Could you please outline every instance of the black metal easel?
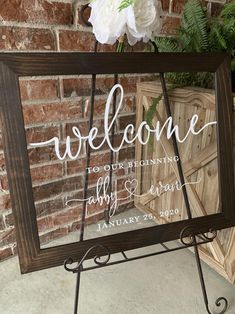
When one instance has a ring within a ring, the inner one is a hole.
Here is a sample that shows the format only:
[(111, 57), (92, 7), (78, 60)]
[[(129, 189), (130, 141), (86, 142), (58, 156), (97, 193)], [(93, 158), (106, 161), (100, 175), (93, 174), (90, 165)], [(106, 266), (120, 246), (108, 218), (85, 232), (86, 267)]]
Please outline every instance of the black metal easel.
[[(123, 263), (144, 258), (162, 254), (172, 252), (191, 247), (194, 248), (195, 257), (206, 310), (208, 314), (213, 314), (210, 310), (204, 277), (202, 269), (201, 261), (199, 256), (198, 245), (205, 244), (213, 241), (217, 235), (217, 231), (211, 230), (209, 234), (200, 233), (199, 235), (190, 234), (190, 227), (186, 227), (181, 232), (180, 238), (182, 245), (172, 249), (168, 248), (163, 242), (161, 245), (164, 249), (161, 251), (129, 258), (125, 252), (120, 252), (124, 258), (115, 262), (110, 262), (111, 255), (107, 247), (100, 245), (92, 246), (84, 255), (80, 261), (75, 261), (71, 258), (68, 258), (64, 263), (64, 268), (68, 271), (77, 274), (74, 310), (74, 314), (78, 314), (78, 307), (81, 273), (87, 271)], [(189, 221), (192, 219), (192, 214), (187, 192), (185, 182), (181, 161), (180, 158), (177, 164), (186, 209)], [(171, 112), (169, 98), (164, 73), (160, 73), (160, 80), (163, 92), (164, 102), (167, 115), (169, 118), (171, 116)], [(103, 259), (99, 256), (94, 257), (95, 266), (85, 267), (83, 266), (83, 262), (87, 259), (87, 256), (94, 250), (100, 248), (107, 254)], [(91, 106), (89, 122), (89, 129), (91, 129), (93, 125), (96, 82), (96, 75), (92, 75)], [(222, 307), (222, 302), (224, 302), (224, 306), (218, 314), (222, 314), (225, 313), (228, 307), (228, 302), (226, 298), (220, 296), (215, 303), (217, 307)], [(84, 232), (86, 208), (86, 201), (84, 201), (81, 224), (80, 235), (80, 241), (84, 241)], [(86, 173), (83, 196), (84, 200), (87, 198), (87, 191), (89, 179), (89, 174), (87, 169)], [(177, 142), (174, 132), (172, 138), (175, 156), (180, 156)], [(86, 168), (88, 169), (90, 165), (90, 161), (91, 149), (87, 142), (87, 163)], [(81, 11), (81, 17), (84, 23), (88, 26), (91, 24), (85, 20), (84, 13), (88, 6), (87, 4)], [(114, 116), (116, 109), (116, 94), (114, 94), (113, 101), (113, 109), (112, 113)], [(110, 180), (110, 186), (109, 191), (112, 192), (112, 171), (111, 169), (109, 174)], [(114, 154), (111, 150), (110, 157), (110, 163), (112, 164), (114, 160)], [(113, 144), (115, 132), (115, 126), (112, 127), (112, 144)], [(110, 208), (105, 211), (105, 218), (108, 222), (108, 215)], [(118, 75), (114, 75), (114, 83), (118, 84)], [(96, 40), (94, 52), (97, 52), (98, 44)], [(78, 263), (74, 268), (70, 265), (74, 263)], [(156, 52), (157, 47), (153, 43)], [(186, 238), (191, 240), (187, 241), (186, 242)]]

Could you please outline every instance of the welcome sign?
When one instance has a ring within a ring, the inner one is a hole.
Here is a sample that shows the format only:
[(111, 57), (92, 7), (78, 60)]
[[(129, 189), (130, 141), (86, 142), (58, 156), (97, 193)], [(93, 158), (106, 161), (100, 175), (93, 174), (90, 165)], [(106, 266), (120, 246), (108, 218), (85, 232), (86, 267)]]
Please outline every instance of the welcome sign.
[[(194, 114), (188, 122), (188, 127), (184, 135), (181, 126), (173, 123), (173, 117), (171, 116), (162, 123), (158, 120), (154, 128), (149, 125), (146, 121), (142, 121), (140, 125), (136, 129), (134, 124), (130, 123), (120, 132), (120, 139), (116, 148), (112, 143), (112, 129), (116, 124), (118, 120), (122, 109), (124, 105), (124, 88), (119, 84), (115, 84), (108, 95), (107, 101), (104, 105), (103, 125), (103, 130), (93, 126), (84, 136), (78, 126), (71, 126), (72, 136), (66, 135), (64, 152), (62, 152), (63, 141), (56, 136), (46, 141), (37, 143), (30, 143), (30, 146), (35, 148), (51, 146), (56, 158), (61, 161), (80, 160), (82, 155), (82, 148), (87, 144), (94, 153), (99, 150), (103, 151), (106, 145), (107, 154), (118, 154), (125, 146), (137, 143), (143, 147), (153, 145), (153, 141), (161, 142), (164, 135), (169, 143), (174, 134), (178, 143), (186, 143), (189, 137), (200, 135), (203, 131), (208, 132), (208, 129), (216, 125), (217, 121), (208, 122), (200, 126), (198, 114)], [(134, 159), (121, 161), (114, 157), (115, 163), (106, 163), (90, 165), (80, 171), (89, 175), (96, 175), (92, 185), (95, 192), (86, 198), (68, 198), (65, 203), (65, 207), (86, 202), (86, 208), (85, 221), (89, 216), (88, 207), (96, 204), (97, 212), (102, 213), (107, 206), (108, 221), (98, 222), (97, 231), (101, 231), (110, 228), (130, 224), (137, 224), (148, 219), (146, 214), (134, 216), (124, 215), (121, 219), (117, 215), (120, 203), (131, 201), (134, 197), (137, 199), (143, 195), (136, 193), (138, 187), (146, 181), (144, 177), (138, 181), (135, 177), (134, 169), (143, 167), (143, 171), (148, 171), (147, 168), (155, 166), (161, 167), (165, 164), (174, 169), (171, 164), (177, 165), (181, 157), (174, 155), (170, 156), (166, 154), (165, 156), (161, 155), (151, 159), (143, 159), (139, 161)], [(168, 197), (171, 198), (169, 194), (175, 191), (182, 191), (183, 185), (195, 185), (201, 183), (202, 178), (198, 178), (197, 181), (189, 182), (182, 184), (176, 178), (174, 183), (158, 181), (157, 185), (151, 185), (146, 193), (151, 197), (161, 197), (162, 194), (168, 192)], [(160, 209), (160, 216), (165, 216), (169, 211), (169, 215), (180, 214), (181, 210), (177, 208), (171, 209)], [(116, 111), (110, 121), (113, 97), (115, 92), (119, 96)], [(131, 175), (116, 175), (111, 182), (110, 171), (123, 172), (132, 172)], [(119, 180), (122, 180), (122, 192), (120, 194), (117, 186)], [(72, 145), (76, 145), (75, 153), (72, 150)], [(96, 142), (99, 136), (100, 142), (97, 146)], [(113, 188), (110, 192), (111, 183)], [(100, 157), (97, 153), (96, 158)], [(152, 135), (152, 143), (150, 141)], [(142, 227), (146, 227), (143, 223)]]
[[(21, 271), (25, 273), (62, 264), (67, 257), (81, 259), (92, 246), (98, 245), (99, 254), (105, 254), (102, 248), (114, 253), (177, 239), (187, 229), (186, 236), (235, 226), (234, 199), (234, 184), (232, 168), (232, 101), (229, 66), (229, 57), (225, 54), (177, 54), (128, 53), (124, 54), (108, 53), (51, 53), (47, 54), (1, 54), (1, 113), (8, 178), (16, 225)], [(38, 104), (38, 116), (32, 117), (28, 104), (22, 106), (19, 90), (19, 77), (30, 76), (63, 76), (63, 93), (59, 104)], [(215, 100), (200, 100), (196, 92), (181, 89), (170, 90), (158, 80), (167, 72), (209, 72), (215, 74)], [(56, 243), (49, 238), (52, 233), (58, 235)], [(72, 105), (66, 98), (66, 94), (74, 97)], [(215, 201), (211, 195), (210, 189), (218, 197)], [(86, 256), (91, 258), (97, 255), (95, 251)]]

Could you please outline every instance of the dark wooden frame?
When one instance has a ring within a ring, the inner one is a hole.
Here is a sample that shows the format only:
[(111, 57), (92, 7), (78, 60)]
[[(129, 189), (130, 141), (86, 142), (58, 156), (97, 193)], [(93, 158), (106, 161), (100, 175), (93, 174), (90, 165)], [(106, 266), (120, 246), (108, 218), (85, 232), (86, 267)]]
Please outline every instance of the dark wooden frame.
[[(0, 103), (2, 130), (7, 171), (12, 204), (15, 221), (19, 259), (22, 273), (30, 272), (60, 265), (70, 256), (75, 259), (80, 259), (91, 246), (98, 244), (105, 245), (113, 253), (124, 251), (163, 242), (179, 239), (182, 230), (189, 225), (194, 234), (206, 232), (210, 229), (217, 230), (235, 226), (235, 203), (232, 150), (232, 104), (230, 58), (226, 53), (216, 54), (207, 53), (199, 54), (180, 54), (176, 53), (170, 54), (130, 53), (121, 54), (111, 53), (6, 53), (0, 55)], [(41, 249), (39, 240), (29, 164), (24, 124), (19, 88), (19, 76), (97, 74), (132, 73), (157, 73), (159, 72), (214, 72), (216, 78), (215, 82), (216, 88), (216, 109), (218, 125), (218, 155), (220, 203), (221, 213), (172, 223), (123, 233), (50, 248)], [(95, 251), (87, 257), (94, 257)]]

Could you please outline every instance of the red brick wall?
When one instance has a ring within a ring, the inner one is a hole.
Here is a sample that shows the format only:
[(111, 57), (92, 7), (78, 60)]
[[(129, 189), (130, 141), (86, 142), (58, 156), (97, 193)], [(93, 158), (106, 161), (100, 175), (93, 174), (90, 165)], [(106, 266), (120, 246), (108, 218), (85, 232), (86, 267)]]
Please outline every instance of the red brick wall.
[[(81, 7), (87, 1), (57, 0), (0, 0), (0, 52), (14, 51), (92, 51), (94, 46), (94, 37), (89, 29), (82, 24), (79, 14)], [(79, 127), (84, 126), (84, 133), (87, 128), (87, 108), (84, 108), (84, 96), (89, 95), (90, 79), (73, 77), (56, 77), (22, 78), (20, 84), (23, 109), (26, 127), (27, 138), (29, 142), (46, 140), (56, 135), (63, 140), (69, 131), (74, 122), (80, 120)], [(39, 218), (38, 225), (42, 242), (47, 242), (53, 239), (64, 235), (79, 228), (79, 216), (81, 212), (81, 206), (77, 206), (64, 210), (62, 202), (74, 191), (81, 193), (84, 176), (81, 171), (86, 159), (86, 151), (77, 162), (71, 161), (58, 162), (53, 154), (51, 146), (43, 148), (30, 149), (29, 154), (37, 213)], [(16, 244), (14, 226), (14, 220), (12, 214), (8, 188), (2, 144), (0, 145), (0, 260), (10, 257), (16, 253)], [(186, 1), (182, 0), (162, 0), (164, 12), (164, 21), (161, 35), (173, 35), (180, 21), (180, 14)], [(127, 96), (125, 100), (125, 107), (118, 122), (119, 134), (131, 117), (134, 121), (134, 110), (135, 103), (133, 95), (135, 91), (136, 77), (122, 77), (122, 82), (127, 92)], [(95, 119), (96, 125), (102, 125), (104, 94), (104, 84), (112, 83), (111, 78), (100, 78), (98, 82), (99, 98), (96, 102)], [(108, 163), (109, 157), (108, 152), (105, 147), (92, 158), (92, 162)], [(119, 154), (119, 161), (134, 157), (134, 147), (124, 147)], [(218, 1), (207, 3), (212, 14), (217, 14), (222, 6)], [(118, 188), (122, 191), (122, 178), (126, 174), (119, 171)], [(103, 46), (101, 50), (113, 50), (113, 47)], [(91, 208), (89, 213), (98, 213), (96, 208)], [(128, 206), (128, 202), (121, 206), (121, 210)], [(150, 78), (142, 76), (137, 80)], [(141, 44), (134, 49), (141, 49)], [(63, 185), (66, 179), (66, 190)]]

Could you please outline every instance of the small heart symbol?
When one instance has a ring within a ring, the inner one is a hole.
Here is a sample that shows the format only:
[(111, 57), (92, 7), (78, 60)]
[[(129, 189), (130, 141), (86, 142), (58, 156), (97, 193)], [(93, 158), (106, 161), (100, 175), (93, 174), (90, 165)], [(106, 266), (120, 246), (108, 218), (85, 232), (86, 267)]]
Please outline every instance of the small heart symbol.
[(138, 183), (137, 179), (131, 179), (133, 180), (129, 180), (125, 181), (124, 185), (126, 190), (131, 194), (134, 194), (137, 189), (138, 185)]

